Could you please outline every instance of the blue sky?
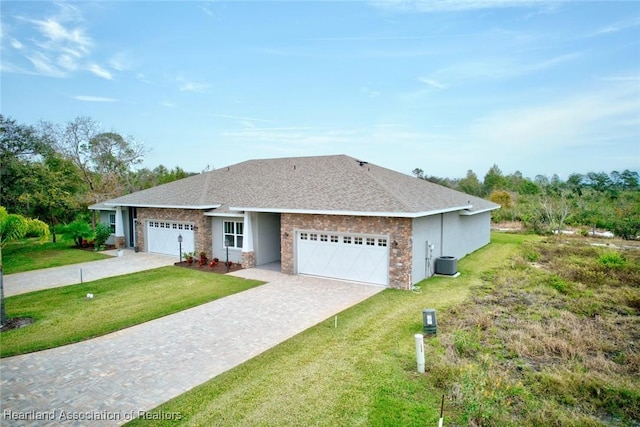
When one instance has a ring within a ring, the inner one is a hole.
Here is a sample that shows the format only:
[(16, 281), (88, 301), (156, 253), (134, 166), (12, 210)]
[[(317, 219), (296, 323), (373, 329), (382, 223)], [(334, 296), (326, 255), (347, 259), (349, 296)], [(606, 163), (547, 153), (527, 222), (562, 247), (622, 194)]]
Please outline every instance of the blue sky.
[(72, 2), (2, 1), (1, 113), (28, 125), (43, 120), (62, 124), (84, 114), (105, 127), (143, 142), (150, 150), (143, 165), (152, 168), (160, 164), (196, 172), (256, 158), (336, 154), (348, 155), (406, 173), (419, 166), (429, 175), (456, 178), (471, 169), (481, 178), (494, 163), (506, 174), (519, 171), (527, 176), (559, 174), (563, 179), (572, 172), (640, 170), (640, 2), (564, 2), (496, 0), (393, 1), (253, 1), (168, 2), (162, 1)]

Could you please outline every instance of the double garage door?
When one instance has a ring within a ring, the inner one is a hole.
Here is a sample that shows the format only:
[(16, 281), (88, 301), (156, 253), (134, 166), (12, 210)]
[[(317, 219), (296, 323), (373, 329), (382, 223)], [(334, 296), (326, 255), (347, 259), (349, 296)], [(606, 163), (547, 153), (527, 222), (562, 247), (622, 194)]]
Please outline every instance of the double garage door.
[(148, 252), (179, 256), (180, 249), (180, 245), (178, 241), (178, 236), (182, 236), (182, 252), (189, 252), (194, 251), (194, 225), (189, 223), (166, 221), (147, 221), (147, 231), (146, 235), (147, 239), (147, 248)]
[(343, 234), (327, 232), (301, 231), (296, 233), (296, 244), (297, 273), (306, 274), (383, 285), (388, 286), (389, 255), (388, 238), (384, 236), (379, 236), (359, 234)]

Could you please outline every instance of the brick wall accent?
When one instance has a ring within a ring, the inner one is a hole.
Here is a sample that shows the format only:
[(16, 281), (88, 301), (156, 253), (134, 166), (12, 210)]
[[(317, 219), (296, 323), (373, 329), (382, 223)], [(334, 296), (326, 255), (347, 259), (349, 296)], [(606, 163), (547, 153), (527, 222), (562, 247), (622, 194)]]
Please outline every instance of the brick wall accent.
[[(412, 221), (408, 218), (373, 217), (330, 215), (288, 214), (284, 213), (281, 216), (281, 269), (283, 273), (294, 274), (294, 248), (295, 230), (302, 229), (306, 230), (331, 231), (342, 233), (355, 233), (385, 235), (389, 235), (389, 283), (390, 287), (402, 289), (410, 289), (412, 282), (411, 276), (412, 258)], [(392, 245), (395, 240), (398, 246)]]
[(254, 251), (246, 252), (242, 251), (242, 259), (241, 264), (243, 268), (251, 268), (255, 267), (256, 263), (255, 257), (255, 253)]
[(117, 248), (122, 248), (126, 247), (125, 242), (125, 237), (123, 236), (115, 236), (114, 239), (114, 246)]
[(142, 251), (149, 251), (144, 239), (145, 229), (147, 220), (159, 220), (189, 222), (193, 223), (196, 228), (194, 231), (194, 248), (197, 254), (203, 251), (207, 253), (207, 257), (211, 258), (212, 238), (212, 223), (211, 218), (203, 215), (205, 211), (199, 210), (175, 209), (149, 208), (137, 208), (137, 219), (139, 223), (136, 226), (136, 238), (137, 244)]

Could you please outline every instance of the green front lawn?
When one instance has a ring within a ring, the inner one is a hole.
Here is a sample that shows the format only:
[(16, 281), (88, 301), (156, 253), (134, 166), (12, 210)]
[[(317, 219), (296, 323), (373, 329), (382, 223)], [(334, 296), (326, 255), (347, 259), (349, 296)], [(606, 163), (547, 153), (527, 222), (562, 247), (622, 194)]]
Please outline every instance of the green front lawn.
[(110, 258), (110, 256), (99, 252), (82, 250), (74, 248), (72, 240), (66, 240), (59, 236), (57, 243), (49, 242), (39, 243), (37, 239), (23, 239), (19, 241), (7, 243), (2, 250), (3, 273), (8, 274), (79, 263)]
[[(442, 314), (446, 308), (461, 304), (470, 295), (470, 288), (483, 284), (483, 272), (502, 266), (518, 250), (522, 241), (532, 236), (496, 235), (492, 244), (460, 260), (457, 266), (462, 275), (457, 278), (433, 278), (421, 283), (422, 293), (389, 289), (339, 314), (337, 329), (332, 318), (302, 333), (243, 364), (162, 405), (154, 410), (157, 414), (175, 412), (182, 414), (182, 423), (187, 425), (262, 426), (413, 426), (437, 425), (442, 391), (429, 385), (423, 376), (416, 372), (414, 334), (422, 332), (422, 309), (435, 308)], [(172, 425), (175, 421), (147, 421), (139, 418), (131, 424)], [(427, 366), (433, 357), (434, 346), (427, 339), (426, 346)], [(446, 321), (440, 326), (445, 332), (448, 328)]]
[[(103, 279), (87, 283), (40, 291), (6, 298), (7, 318), (30, 317), (35, 319), (35, 323), (22, 328), (0, 333), (0, 356), (4, 357), (51, 348), (96, 337), (199, 305), (260, 285), (262, 283), (231, 276), (206, 273), (170, 266), (147, 271)], [(94, 293), (94, 299), (86, 300), (87, 293)]]

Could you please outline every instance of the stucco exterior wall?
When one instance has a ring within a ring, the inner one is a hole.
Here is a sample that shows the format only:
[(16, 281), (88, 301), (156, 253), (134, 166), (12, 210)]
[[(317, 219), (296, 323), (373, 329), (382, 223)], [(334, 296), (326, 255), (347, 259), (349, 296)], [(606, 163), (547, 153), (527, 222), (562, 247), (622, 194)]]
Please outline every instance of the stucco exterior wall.
[(254, 237), (254, 246), (256, 257), (256, 265), (261, 265), (281, 260), (280, 233), (280, 214), (266, 213), (254, 213), (252, 216), (253, 233)]
[(212, 244), (211, 241), (211, 223), (210, 218), (203, 215), (205, 211), (199, 210), (175, 209), (149, 208), (137, 208), (136, 241), (139, 248), (143, 251), (148, 251), (146, 243), (146, 222), (152, 220), (159, 220), (189, 222), (194, 224), (194, 248), (197, 254), (203, 251), (210, 257)]
[[(422, 217), (413, 219), (413, 250), (412, 279), (414, 284), (433, 275), (435, 267), (435, 260), (440, 254), (442, 246), (441, 219), (441, 215), (431, 215), (433, 216)], [(435, 246), (430, 254), (430, 260), (427, 262), (427, 242)]]
[[(490, 240), (490, 229), (491, 213), (489, 212), (473, 215), (461, 215), (458, 211), (413, 219), (413, 227), (414, 237), (413, 244), (414, 256), (412, 270), (414, 283), (434, 274), (435, 266), (435, 259), (440, 256), (452, 256), (460, 258), (488, 244)], [(429, 264), (426, 261), (427, 254), (426, 245), (427, 240), (435, 246)]]
[[(341, 233), (357, 233), (383, 235), (389, 235), (389, 286), (402, 289), (410, 289), (412, 282), (411, 274), (412, 254), (411, 236), (412, 232), (412, 219), (404, 218), (374, 217), (361, 217), (334, 215), (283, 214), (281, 216), (281, 267), (283, 273), (296, 274), (295, 245), (296, 230), (334, 231)], [(397, 241), (397, 245), (392, 244)]]
[[(213, 253), (213, 257), (219, 258), (220, 261), (226, 261), (226, 249), (224, 245), (224, 221), (232, 221), (243, 222), (243, 216), (242, 215), (235, 217), (237, 216), (212, 217), (210, 220), (212, 236), (211, 246), (208, 250)], [(242, 254), (241, 249), (233, 248), (229, 248), (229, 261), (236, 263), (242, 263)], [(255, 228), (254, 230), (254, 238), (255, 236)]]

